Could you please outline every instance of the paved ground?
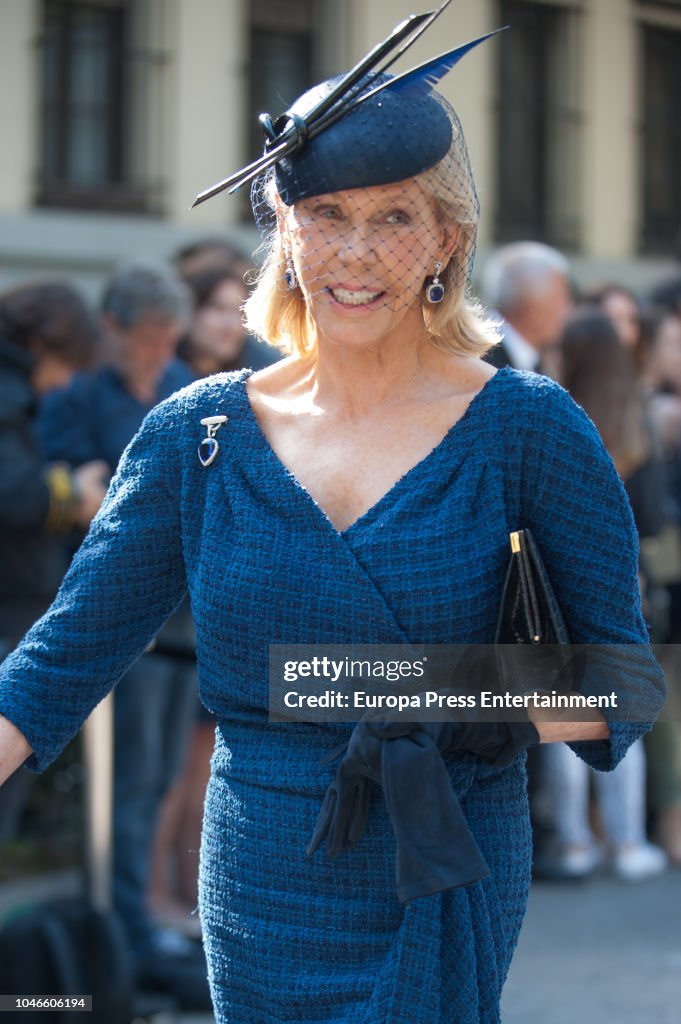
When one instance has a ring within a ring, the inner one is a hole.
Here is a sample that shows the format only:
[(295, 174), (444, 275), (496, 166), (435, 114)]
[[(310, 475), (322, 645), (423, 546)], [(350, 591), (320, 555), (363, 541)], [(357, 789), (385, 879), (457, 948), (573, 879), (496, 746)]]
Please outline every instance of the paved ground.
[[(562, 885), (536, 884), (532, 890), (527, 918), (505, 992), (503, 1024), (681, 1024), (681, 870), (647, 882), (630, 886), (605, 877), (586, 884)], [(185, 1015), (180, 1018), (181, 1024), (213, 1024), (210, 1017)]]
[(524, 928), (504, 995), (504, 1024), (681, 1024), (681, 871), (676, 870), (652, 881), (629, 885), (607, 878), (570, 886), (541, 883), (533, 887)]
[[(504, 1024), (681, 1024), (681, 871), (675, 871), (648, 882), (630, 886), (605, 877), (582, 885), (535, 884), (532, 891), (526, 921), (504, 995)], [(58, 888), (62, 895), (77, 888), (77, 877), (65, 873), (19, 886), (0, 886), (0, 912), (10, 904), (49, 894)], [(155, 1017), (154, 1024), (214, 1024), (211, 1015), (175, 1014)]]

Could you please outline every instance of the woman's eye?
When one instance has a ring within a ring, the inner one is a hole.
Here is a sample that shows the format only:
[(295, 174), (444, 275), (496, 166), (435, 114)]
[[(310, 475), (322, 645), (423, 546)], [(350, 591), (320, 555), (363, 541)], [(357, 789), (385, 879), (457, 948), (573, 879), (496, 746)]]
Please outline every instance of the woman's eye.
[(389, 224), (405, 224), (409, 222), (409, 216), (403, 211), (398, 210), (390, 212), (386, 218), (386, 222)]
[(340, 219), (340, 212), (338, 208), (334, 207), (320, 207), (315, 212), (316, 216), (326, 220), (335, 220)]

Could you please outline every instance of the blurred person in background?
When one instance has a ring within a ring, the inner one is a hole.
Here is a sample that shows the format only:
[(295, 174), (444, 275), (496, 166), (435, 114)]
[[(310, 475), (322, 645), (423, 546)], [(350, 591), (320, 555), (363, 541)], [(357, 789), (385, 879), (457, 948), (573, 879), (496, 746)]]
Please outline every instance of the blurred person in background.
[[(89, 461), (73, 472), (65, 463), (46, 463), (35, 436), (35, 421), (39, 399), (53, 389), (67, 385), (76, 370), (88, 364), (94, 356), (98, 335), (98, 322), (78, 293), (69, 285), (58, 280), (24, 284), (0, 295), (0, 532), (0, 661), (52, 602), (66, 567), (61, 540), (74, 526), (86, 530), (106, 491), (107, 465), (100, 461)], [(0, 793), (0, 842), (13, 836), (32, 776), (23, 768)]]
[(194, 310), (188, 331), (180, 343), (178, 353), (189, 365), (197, 378), (218, 372), (250, 368), (254, 370), (262, 369), (282, 358), (279, 351), (248, 334), (244, 326), (242, 308), (249, 294), (238, 268), (233, 265), (215, 265), (184, 278), (194, 298)]
[[(185, 756), (197, 701), (194, 630), (189, 604), (186, 600), (158, 633), (152, 649), (140, 658), (116, 687), (114, 701), (113, 905), (127, 932), (140, 988), (163, 991), (175, 996), (183, 1008), (201, 1009), (210, 1005), (202, 950), (174, 930), (157, 927), (150, 913), (147, 898), (151, 846), (159, 807)], [(134, 261), (120, 268), (106, 286), (100, 308), (105, 337), (103, 363), (96, 370), (76, 376), (68, 388), (52, 395), (44, 404), (39, 421), (43, 445), (51, 458), (63, 460), (76, 467), (93, 458), (103, 459), (112, 473), (127, 445), (152, 407), (193, 380), (185, 364), (176, 357), (177, 343), (188, 322), (191, 305), (188, 290), (174, 272), (162, 265)]]
[(613, 282), (608, 282), (588, 291), (583, 297), (583, 302), (597, 307), (611, 319), (618, 333), (621, 343), (632, 355), (638, 366), (643, 329), (643, 312), (641, 304), (636, 296), (630, 289)]
[(661, 439), (666, 460), (671, 496), (675, 509), (676, 520), (681, 523), (681, 318), (667, 309), (652, 310), (647, 317), (647, 321), (650, 338), (646, 360), (643, 371), (643, 381), (648, 397), (649, 408), (657, 430)]
[[(587, 307), (578, 311), (566, 324), (560, 340), (561, 383), (594, 422), (627, 490), (640, 538), (656, 535), (664, 525), (665, 484), (660, 454), (645, 409), (631, 353), (626, 349), (610, 316)], [(637, 880), (661, 873), (668, 863), (664, 851), (647, 841), (645, 759), (643, 740), (638, 739), (611, 773), (594, 773), (604, 834), (616, 875), (625, 880)], [(584, 878), (603, 864), (604, 854), (593, 833), (589, 821), (589, 791), (590, 769), (564, 744), (555, 744), (545, 749), (547, 780), (552, 797), (557, 848), (555, 864), (557, 877)]]
[(678, 274), (661, 282), (652, 289), (649, 295), (649, 300), (651, 305), (662, 310), (666, 310), (680, 317), (681, 317), (681, 274)]
[(247, 274), (252, 268), (252, 262), (247, 258), (246, 253), (224, 237), (219, 236), (204, 236), (196, 239), (178, 249), (173, 255), (172, 262), (177, 274), (184, 280), (214, 268), (230, 268), (242, 282)]
[(645, 381), (652, 394), (669, 394), (673, 396), (681, 396), (681, 316), (666, 307), (654, 307), (649, 311), (648, 320), (651, 337), (648, 354), (644, 370)]
[(655, 594), (662, 594), (663, 600), (654, 602), (664, 611), (664, 623), (658, 640), (666, 645), (660, 648), (660, 657), (670, 684), (667, 720), (658, 722), (646, 739), (649, 775), (649, 796), (655, 837), (673, 864), (681, 865), (681, 685), (681, 565), (681, 317), (674, 312), (674, 302), (646, 312), (644, 323), (647, 341), (643, 374), (650, 413), (661, 440), (667, 480), (667, 496), (668, 522), (660, 536), (642, 540), (642, 561)]
[(567, 323), (560, 339), (561, 383), (591, 417), (625, 485), (635, 518), (639, 539), (657, 535), (665, 523), (665, 482), (661, 445), (647, 413), (647, 406), (630, 349), (623, 345), (616, 325), (608, 314), (585, 306), (578, 310)]
[(667, 308), (661, 307), (650, 310), (646, 317), (646, 328), (649, 338), (645, 360), (642, 370), (642, 381), (648, 397), (648, 408), (658, 434), (661, 440), (666, 460), (671, 495), (677, 506), (677, 517), (681, 522), (681, 318)]
[(538, 242), (516, 242), (501, 247), (492, 254), (485, 265), (482, 278), (483, 302), (502, 317), (500, 328), (502, 342), (485, 356), (486, 361), (497, 367), (509, 365), (516, 369), (545, 372), (555, 376), (553, 355), (564, 323), (573, 306), (569, 261), (557, 250)]

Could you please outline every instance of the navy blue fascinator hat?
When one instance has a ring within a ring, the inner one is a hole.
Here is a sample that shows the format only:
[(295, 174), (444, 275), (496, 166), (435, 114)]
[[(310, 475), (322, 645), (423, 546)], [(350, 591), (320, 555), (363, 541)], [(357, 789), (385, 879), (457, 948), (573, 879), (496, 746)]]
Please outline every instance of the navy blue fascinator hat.
[(385, 70), (396, 61), (452, 2), (446, 0), (437, 10), (408, 18), (349, 72), (313, 87), (293, 103), (276, 121), (264, 113), (259, 119), (266, 136), (263, 156), (197, 196), (194, 206), (223, 191), (234, 192), (253, 181), (255, 204), (265, 182), (271, 180), (273, 172), (279, 197), (287, 206), (307, 197), (345, 190), (393, 183), (411, 178), (433, 167), (448, 154), (453, 141), (464, 142), (456, 114), (434, 87), (465, 54), (495, 33), (490, 33), (437, 57), (408, 72), (393, 76)]
[[(349, 189), (388, 184), (410, 178), (432, 167), (445, 156), (452, 142), (452, 123), (448, 112), (430, 91), (412, 90), (403, 93), (382, 89), (356, 106), (322, 133), (311, 139), (293, 156), (284, 158), (275, 165), (275, 179), (279, 196), (286, 205), (317, 195)], [(311, 89), (292, 105), (288, 114), (303, 117), (338, 84), (341, 78), (334, 78)], [(381, 75), (379, 84), (388, 84), (393, 76)], [(376, 85), (375, 79), (365, 89)]]

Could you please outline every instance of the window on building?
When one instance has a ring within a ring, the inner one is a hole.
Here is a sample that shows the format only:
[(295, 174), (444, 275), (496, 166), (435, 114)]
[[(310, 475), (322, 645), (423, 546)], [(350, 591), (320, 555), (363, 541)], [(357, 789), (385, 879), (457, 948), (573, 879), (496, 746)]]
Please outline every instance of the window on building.
[(91, 0), (44, 0), (41, 57), (42, 82), (41, 151), (36, 200), (42, 205), (132, 211), (158, 212), (161, 188), (157, 173), (162, 164), (156, 104), (158, 77), (164, 65), (163, 55), (151, 49), (150, 41), (158, 35), (164, 6), (156, 0)]
[(512, 30), (505, 34), (500, 47), (498, 123), (498, 164), (496, 236), (499, 241), (535, 239), (568, 249), (578, 248), (580, 239), (579, 166), (580, 126), (578, 56), (579, 13), (567, 8), (525, 0), (500, 0), (500, 23), (510, 25)]
[(679, 115), (679, 98), (681, 94), (681, 32), (646, 24), (642, 27), (643, 47), (643, 115), (641, 160), (642, 174), (642, 247), (644, 251), (662, 255), (678, 252), (681, 241), (681, 119)]
[(249, 146), (252, 160), (262, 153), (264, 136), (258, 122), (258, 114), (267, 112), (274, 118), (285, 110), (296, 98), (316, 81), (315, 50), (318, 19), (318, 0), (250, 0), (250, 65), (253, 71), (250, 82)]

